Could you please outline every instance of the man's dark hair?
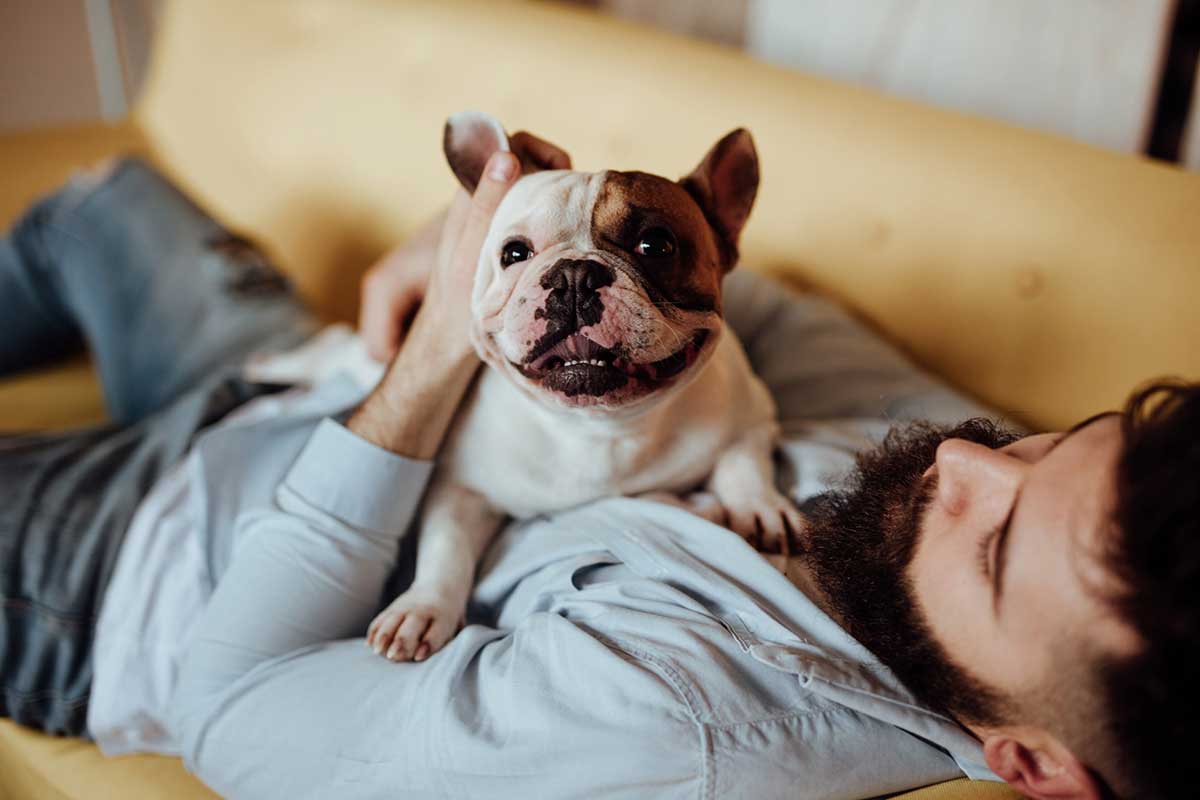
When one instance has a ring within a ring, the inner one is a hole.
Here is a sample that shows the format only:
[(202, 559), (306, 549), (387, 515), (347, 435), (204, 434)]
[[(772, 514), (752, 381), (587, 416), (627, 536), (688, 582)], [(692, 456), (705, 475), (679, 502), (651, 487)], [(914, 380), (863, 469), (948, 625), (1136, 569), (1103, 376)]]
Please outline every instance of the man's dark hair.
[(1116, 470), (1115, 530), (1104, 558), (1117, 583), (1116, 593), (1106, 598), (1122, 620), (1139, 636), (1140, 644), (1133, 656), (1102, 658), (1098, 675), (1108, 736), (1118, 749), (1119, 764), (1093, 764), (1121, 796), (1144, 798), (1177, 798), (1195, 795), (1194, 760), (1200, 725), (1200, 384), (1160, 381), (1132, 395), (1123, 414), (1123, 443)]

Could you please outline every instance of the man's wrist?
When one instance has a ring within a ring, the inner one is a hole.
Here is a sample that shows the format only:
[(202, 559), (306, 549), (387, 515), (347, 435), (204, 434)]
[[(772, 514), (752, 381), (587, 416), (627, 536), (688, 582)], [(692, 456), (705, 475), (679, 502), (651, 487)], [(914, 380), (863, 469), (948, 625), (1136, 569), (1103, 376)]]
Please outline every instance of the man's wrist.
[(471, 348), (456, 347), (449, 349), (435, 339), (424, 344), (417, 339), (406, 342), (378, 385), (346, 423), (351, 431), (374, 444), (406, 457), (428, 461), (436, 455), (456, 410), (480, 363)]

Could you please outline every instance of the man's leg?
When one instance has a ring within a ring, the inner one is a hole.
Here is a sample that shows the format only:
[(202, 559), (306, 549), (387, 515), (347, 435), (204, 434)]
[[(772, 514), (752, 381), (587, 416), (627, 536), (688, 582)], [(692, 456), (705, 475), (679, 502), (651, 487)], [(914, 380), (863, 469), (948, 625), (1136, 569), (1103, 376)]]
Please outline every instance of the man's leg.
[(317, 325), (281, 276), (249, 242), (227, 231), (161, 175), (142, 161), (125, 158), (98, 172), (81, 176), (25, 214), (0, 248), (0, 374), (45, 361), (86, 340), (98, 365), (110, 414), (118, 422), (134, 422), (244, 360), (252, 351), (286, 349), (314, 333)]
[(0, 248), (0, 287), (18, 290), (0, 298), (0, 372), (24, 367), (60, 353), (86, 338), (96, 358), (115, 425), (71, 433), (0, 437), (0, 715), (55, 733), (84, 735), (90, 682), (93, 626), (124, 535), (138, 505), (160, 476), (183, 458), (195, 434), (267, 388), (249, 385), (236, 376), (240, 365), (253, 350), (286, 348), (303, 340), (316, 326), (285, 283), (245, 241), (228, 233), (155, 172), (140, 162), (125, 160), (107, 174), (78, 180), (29, 211)]
[(235, 378), (186, 394), (161, 411), (130, 426), (113, 425), (75, 432), (0, 437), (0, 716), (56, 734), (84, 735), (92, 672), (91, 651), (95, 621), (125, 533), (139, 504), (160, 476), (184, 457), (196, 432), (218, 420), (263, 390)]
[(56, 359), (81, 346), (82, 338), (71, 316), (59, 300), (47, 274), (39, 266), (36, 230), (44, 216), (43, 206), (39, 205), (29, 212), (0, 242), (0, 359), (0, 376)]

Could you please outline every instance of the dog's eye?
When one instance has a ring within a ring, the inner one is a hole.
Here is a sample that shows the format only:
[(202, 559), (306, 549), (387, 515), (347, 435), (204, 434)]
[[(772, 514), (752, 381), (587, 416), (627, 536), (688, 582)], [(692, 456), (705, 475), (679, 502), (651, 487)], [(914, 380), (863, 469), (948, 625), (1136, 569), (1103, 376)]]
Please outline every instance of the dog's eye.
[(525, 261), (532, 257), (532, 250), (527, 242), (519, 239), (513, 239), (504, 244), (501, 251), (500, 262), (502, 267), (507, 267), (514, 263)]
[(642, 234), (634, 249), (638, 255), (653, 258), (660, 258), (672, 255), (677, 247), (672, 233), (665, 228), (657, 227), (648, 230)]

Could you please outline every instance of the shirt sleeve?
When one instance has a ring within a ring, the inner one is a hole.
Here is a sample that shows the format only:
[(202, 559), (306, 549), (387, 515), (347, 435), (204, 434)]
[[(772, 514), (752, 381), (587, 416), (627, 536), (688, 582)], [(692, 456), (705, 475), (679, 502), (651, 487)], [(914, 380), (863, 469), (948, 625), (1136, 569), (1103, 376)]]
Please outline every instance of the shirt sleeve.
[(220, 794), (229, 798), (476, 797), (698, 797), (704, 784), (703, 734), (669, 675), (607, 643), (555, 613), (533, 612), (508, 631), (472, 624), (424, 663), (396, 664), (371, 653), (362, 640), (431, 468), (375, 448), (332, 421), (325, 421), (313, 435), (277, 491), (273, 507), (242, 515), (236, 551), (183, 654), (179, 679), (171, 704), (171, 731), (189, 769)]
[(428, 481), (433, 466), (431, 462), (418, 461), (394, 454), (367, 441), (332, 419), (323, 419), (284, 479), (283, 485), (305, 502), (348, 526), (399, 537), (408, 528)]
[(400, 540), (408, 529), (432, 469), (432, 464), (405, 458), (370, 444), (330, 418), (320, 422), (276, 491), (273, 507), (243, 511), (236, 519), (238, 545), (180, 659), (180, 674), (171, 702), (171, 731), (185, 752), (196, 745), (206, 722), (240, 680), (263, 664), (297, 650), (340, 638), (362, 636), (380, 601), (381, 589), (397, 558)]

